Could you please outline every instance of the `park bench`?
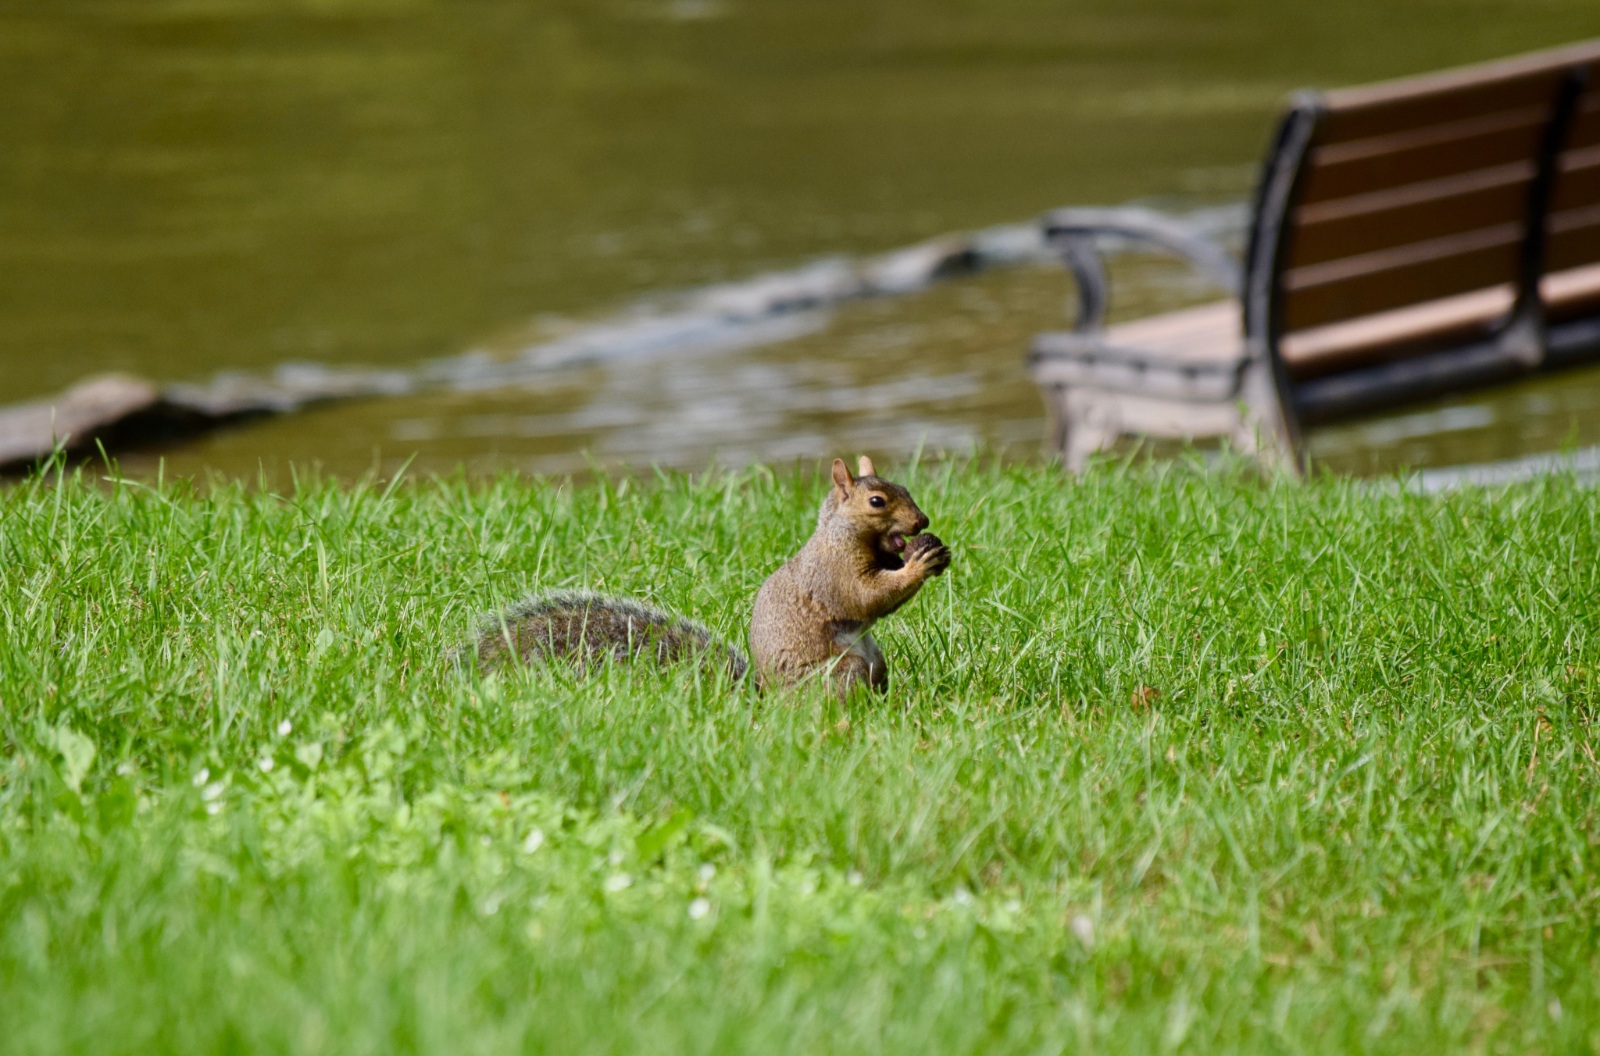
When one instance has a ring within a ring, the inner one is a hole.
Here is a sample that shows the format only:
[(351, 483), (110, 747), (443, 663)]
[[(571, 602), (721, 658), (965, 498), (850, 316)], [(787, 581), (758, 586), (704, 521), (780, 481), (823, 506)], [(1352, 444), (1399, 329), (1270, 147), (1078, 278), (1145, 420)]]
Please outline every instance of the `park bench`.
[[(1562, 48), (1378, 85), (1294, 96), (1276, 131), (1256, 189), (1242, 269), (1227, 253), (1169, 218), (1141, 210), (1062, 209), (1044, 218), (1047, 238), (1076, 278), (1078, 315), (1073, 330), (1037, 336), (1028, 363), (1052, 418), (1050, 442), (1073, 468), (1120, 435), (1230, 438), (1234, 446), (1300, 467), (1303, 428), (1401, 403), (1600, 358), (1600, 40)], [(1109, 286), (1097, 243), (1107, 239), (1150, 245), (1185, 257), (1234, 294), (1231, 299), (1106, 327)]]

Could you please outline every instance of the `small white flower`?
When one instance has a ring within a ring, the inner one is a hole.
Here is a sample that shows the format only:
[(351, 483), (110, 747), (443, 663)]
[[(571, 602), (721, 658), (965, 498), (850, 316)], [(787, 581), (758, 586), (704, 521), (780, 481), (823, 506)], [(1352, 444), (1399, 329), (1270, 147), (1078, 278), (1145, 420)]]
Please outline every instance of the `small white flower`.
[(958, 886), (953, 892), (950, 899), (956, 904), (960, 906), (967, 906), (971, 904), (973, 900), (973, 896), (967, 888)]
[(290, 720), (286, 719), (278, 723), (277, 730), (278, 735), (282, 736), (286, 736), (291, 733), (293, 727)]
[(711, 909), (711, 903), (704, 897), (695, 898), (689, 905), (687, 911), (690, 918), (694, 920), (700, 920), (706, 917), (709, 913)]
[(715, 865), (709, 862), (700, 865), (697, 871), (698, 878), (703, 883), (709, 883), (715, 876), (717, 871)]
[(205, 787), (202, 791), (202, 799), (207, 802), (211, 803), (219, 799), (225, 791), (225, 785), (221, 782), (213, 782)]
[(1020, 912), (1022, 908), (1022, 904), (1019, 900), (1011, 899), (1004, 904), (1004, 908), (1007, 913), (1014, 914)]
[(535, 828), (528, 833), (522, 845), (522, 851), (526, 854), (533, 854), (541, 848), (545, 840), (545, 836), (541, 829)]
[(1095, 931), (1092, 919), (1085, 914), (1075, 914), (1071, 919), (1069, 927), (1073, 935), (1087, 948), (1092, 948), (1095, 940)]
[(846, 877), (846, 882), (851, 886), (860, 886), (864, 880), (863, 874), (857, 870), (850, 870)]
[(208, 815), (214, 816), (220, 813), (223, 808), (223, 804), (219, 801), (214, 801), (206, 804), (205, 810)]
[(274, 760), (269, 756), (264, 756), (258, 762), (258, 768), (264, 773), (270, 773), (274, 767)]
[(496, 914), (501, 907), (503, 899), (499, 894), (494, 894), (485, 899), (480, 905), (480, 913), (484, 916), (492, 916)]
[(626, 873), (616, 873), (606, 878), (603, 884), (603, 889), (609, 893), (619, 892), (628, 888), (632, 883), (632, 878)]
[(608, 861), (611, 866), (616, 867), (621, 865), (624, 859), (623, 852), (619, 849), (613, 849), (608, 856)]
[(210, 772), (208, 767), (202, 767), (198, 773), (193, 777), (193, 785), (198, 788), (204, 785), (210, 778)]

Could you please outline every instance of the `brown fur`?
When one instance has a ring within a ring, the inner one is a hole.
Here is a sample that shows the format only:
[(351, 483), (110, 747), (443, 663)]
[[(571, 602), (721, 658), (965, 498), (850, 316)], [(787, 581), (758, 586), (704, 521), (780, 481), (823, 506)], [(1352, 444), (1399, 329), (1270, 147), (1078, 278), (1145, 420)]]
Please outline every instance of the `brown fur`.
[[(851, 476), (841, 459), (832, 464), (833, 487), (821, 505), (814, 533), (801, 550), (768, 578), (757, 595), (750, 630), (751, 655), (760, 687), (776, 687), (820, 676), (842, 697), (860, 685), (882, 692), (888, 685), (887, 661), (869, 632), (876, 621), (896, 611), (950, 564), (950, 552), (937, 537), (921, 534), (930, 521), (904, 487), (877, 476), (869, 459), (861, 458), (859, 475)], [(739, 651), (716, 640), (704, 626), (630, 600), (572, 591), (535, 597), (486, 622), (473, 647), (481, 668), (493, 668), (515, 657), (526, 663), (567, 658), (583, 669), (647, 655), (662, 663), (691, 659), (725, 668), (735, 678), (745, 677), (749, 663)]]
[[(876, 621), (894, 612), (913, 597), (928, 578), (943, 573), (951, 559), (942, 543), (896, 546), (896, 542), (921, 533), (930, 522), (905, 488), (876, 476), (870, 460), (862, 458), (859, 476), (851, 476), (841, 459), (832, 464), (833, 487), (820, 508), (816, 530), (799, 552), (769, 577), (758, 594), (750, 628), (751, 655), (761, 686), (786, 685), (820, 675), (843, 697), (860, 684), (882, 692), (888, 684), (887, 662), (869, 631)], [(880, 508), (872, 505), (873, 495), (885, 500)]]
[(560, 658), (574, 660), (584, 671), (606, 662), (622, 662), (641, 655), (652, 655), (660, 664), (697, 658), (726, 668), (735, 679), (745, 676), (748, 663), (741, 653), (717, 641), (706, 627), (632, 600), (610, 598), (589, 592), (563, 592), (534, 597), (487, 621), (477, 637), (476, 654), (482, 668), (500, 666), (513, 656), (525, 663)]

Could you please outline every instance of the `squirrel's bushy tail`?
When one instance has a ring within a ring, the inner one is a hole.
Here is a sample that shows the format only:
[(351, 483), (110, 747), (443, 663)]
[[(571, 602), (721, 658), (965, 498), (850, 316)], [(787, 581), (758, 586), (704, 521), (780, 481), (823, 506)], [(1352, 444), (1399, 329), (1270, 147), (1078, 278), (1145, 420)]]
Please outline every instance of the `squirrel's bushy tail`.
[(574, 591), (537, 595), (485, 620), (472, 647), (481, 670), (501, 666), (514, 657), (529, 663), (565, 658), (584, 669), (609, 661), (620, 662), (651, 655), (661, 664), (691, 660), (723, 667), (736, 679), (745, 678), (749, 662), (741, 651), (715, 637), (706, 626), (630, 599), (608, 597), (590, 592)]

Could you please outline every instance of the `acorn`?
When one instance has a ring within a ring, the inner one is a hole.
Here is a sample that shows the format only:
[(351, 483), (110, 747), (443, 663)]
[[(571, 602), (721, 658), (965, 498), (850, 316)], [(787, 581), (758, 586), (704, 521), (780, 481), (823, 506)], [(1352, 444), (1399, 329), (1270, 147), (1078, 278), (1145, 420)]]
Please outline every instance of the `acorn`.
[[(936, 549), (944, 549), (944, 544), (937, 536), (929, 532), (925, 532), (907, 539), (903, 556), (908, 559), (924, 551)], [(944, 572), (949, 562), (948, 551), (945, 557), (945, 561), (933, 570), (932, 575), (939, 575)]]

